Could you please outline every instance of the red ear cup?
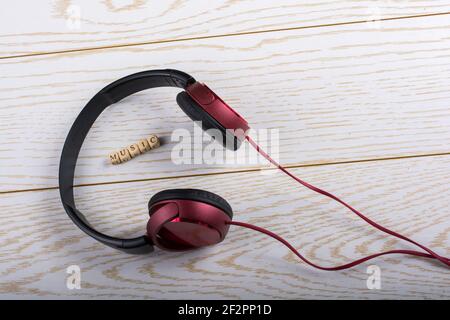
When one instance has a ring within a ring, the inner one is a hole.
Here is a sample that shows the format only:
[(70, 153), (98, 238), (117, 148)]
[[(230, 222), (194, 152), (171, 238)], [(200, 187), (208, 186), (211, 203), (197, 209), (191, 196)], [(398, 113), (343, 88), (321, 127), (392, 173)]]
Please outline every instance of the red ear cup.
[(241, 144), (241, 140), (234, 135), (232, 131), (228, 130), (221, 124), (210, 115), (195, 101), (189, 96), (187, 92), (183, 91), (177, 95), (176, 100), (181, 109), (194, 121), (198, 124), (200, 124), (202, 129), (209, 134), (217, 132), (221, 133), (221, 138), (213, 135), (214, 139), (220, 143), (226, 148), (230, 150), (235, 151), (239, 148)]
[(208, 87), (204, 83), (195, 82), (186, 87), (186, 92), (199, 107), (221, 125), (220, 127), (232, 132), (234, 136), (240, 140), (244, 140), (249, 128), (248, 122)]
[(172, 190), (166, 190), (157, 194), (150, 200), (149, 205), (150, 220), (147, 225), (147, 234), (154, 244), (162, 249), (177, 251), (189, 250), (219, 243), (225, 238), (229, 228), (227, 222), (232, 220), (232, 213), (231, 208), (227, 202), (222, 198), (212, 193), (206, 191), (194, 189), (176, 189)]

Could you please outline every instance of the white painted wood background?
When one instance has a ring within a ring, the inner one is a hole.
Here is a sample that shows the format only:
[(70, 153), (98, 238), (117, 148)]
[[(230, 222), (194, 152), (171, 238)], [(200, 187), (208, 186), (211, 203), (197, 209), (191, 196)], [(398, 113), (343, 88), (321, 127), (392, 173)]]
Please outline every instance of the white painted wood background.
[[(404, 257), (381, 258), (373, 262), (382, 270), (382, 290), (368, 290), (366, 284), (368, 263), (350, 270), (334, 273), (315, 271), (296, 260), (284, 247), (269, 238), (233, 227), (223, 244), (186, 254), (178, 254), (155, 251), (151, 256), (129, 256), (100, 245), (75, 228), (60, 205), (57, 187), (57, 168), (62, 145), (73, 120), (90, 97), (108, 83), (124, 75), (147, 69), (171, 67), (184, 70), (205, 82), (248, 119), (253, 128), (275, 128), (280, 130), (280, 161), (311, 182), (340, 195), (375, 220), (428, 245), (444, 255), (450, 255), (450, 171), (450, 90), (450, 6), (444, 1), (188, 1), (127, 1), (16, 1), (0, 13), (0, 298), (292, 298), (425, 299), (450, 297), (450, 271), (437, 263)], [(83, 145), (76, 176), (76, 195), (81, 208), (100, 230), (119, 236), (142, 235), (147, 218), (146, 205), (151, 195), (164, 188), (193, 187), (210, 190), (224, 196), (233, 206), (236, 220), (251, 222), (272, 229), (292, 241), (308, 258), (326, 265), (340, 264), (375, 251), (411, 247), (370, 229), (343, 208), (295, 184), (279, 173), (262, 174), (255, 165), (225, 166), (175, 165), (170, 162), (171, 143), (120, 166), (108, 166), (106, 155), (152, 132), (168, 138), (175, 128), (193, 129), (192, 124), (176, 105), (174, 88), (141, 92), (104, 111)], [(75, 263), (82, 269), (82, 290), (67, 290), (65, 269)], [(70, 11), (76, 6), (81, 9), (80, 29), (70, 29)]]

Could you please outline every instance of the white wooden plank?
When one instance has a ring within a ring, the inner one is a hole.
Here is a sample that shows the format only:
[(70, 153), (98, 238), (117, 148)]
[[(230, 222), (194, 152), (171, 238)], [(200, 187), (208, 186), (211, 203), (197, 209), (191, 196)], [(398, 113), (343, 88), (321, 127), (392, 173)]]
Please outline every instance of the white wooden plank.
[[(18, 59), (0, 62), (0, 133), (2, 144), (0, 150), (0, 191), (56, 186), (60, 152), (67, 133), (73, 121), (86, 102), (103, 86), (122, 76), (147, 69), (170, 67), (186, 71), (208, 84), (247, 119), (253, 128), (279, 129), (280, 133), (280, 161), (285, 164), (304, 164), (447, 152), (450, 138), (449, 80), (450, 62), (450, 22), (446, 16), (385, 22), (381, 30), (359, 25), (264, 34), (223, 39), (211, 39), (188, 43), (161, 44), (130, 48)], [(148, 153), (124, 165), (114, 166), (107, 164), (107, 155), (152, 133), (168, 137), (177, 128), (193, 129), (193, 124), (176, 105), (174, 88), (143, 92), (109, 108), (99, 119), (86, 141), (80, 156), (76, 182), (82, 184), (196, 174), (236, 169), (236, 167), (219, 165), (175, 165), (169, 161), (173, 143)], [(237, 168), (249, 167), (245, 163)]]
[[(347, 271), (329, 273), (312, 269), (301, 263), (276, 241), (248, 230), (232, 227), (225, 241), (218, 245), (189, 253), (170, 253), (157, 250), (150, 255), (142, 256), (126, 255), (95, 242), (75, 227), (62, 209), (57, 190), (0, 194), (1, 221), (0, 226), (0, 297), (5, 298), (187, 298), (224, 298), (269, 299), (273, 298), (402, 299), (447, 299), (450, 294), (450, 270), (441, 265), (422, 259), (396, 256), (380, 258)], [(76, 188), (76, 197), (80, 207), (98, 229), (116, 236), (136, 236), (144, 233), (147, 219), (147, 201), (156, 192), (166, 188), (191, 187), (213, 191), (225, 197), (233, 207), (235, 220), (253, 223), (267, 228), (287, 238), (310, 259), (323, 265), (341, 264), (370, 253), (397, 248), (413, 248), (406, 243), (389, 238), (371, 228), (338, 204), (299, 186), (280, 173), (275, 171), (270, 175), (253, 172), (228, 174), (206, 177), (190, 178)], [(450, 222), (449, 207), (450, 191), (448, 187), (450, 157), (425, 157), (421, 158), (301, 168), (292, 171), (308, 181), (339, 195), (376, 221), (431, 247), (443, 255), (450, 256)], [(81, 267), (82, 290), (67, 290), (66, 285), (66, 268), (73, 263)], [(381, 290), (368, 290), (366, 268), (373, 263), (381, 269)]]
[(219, 35), (233, 33), (250, 32), (283, 28), (302, 27), (356, 21), (363, 21), (403, 16), (449, 12), (450, 6), (447, 1), (439, 0), (394, 1), (388, 0), (376, 1), (338, 1), (332, 0), (318, 1), (295, 1), (291, 0), (273, 1), (267, 0), (230, 2), (226, 1), (134, 1), (130, 0), (98, 1), (79, 0), (75, 1), (33, 1), (19, 0), (10, 3), (0, 11), (1, 28), (0, 35), (0, 57), (14, 56), (33, 53), (120, 45), (127, 43), (137, 43)]

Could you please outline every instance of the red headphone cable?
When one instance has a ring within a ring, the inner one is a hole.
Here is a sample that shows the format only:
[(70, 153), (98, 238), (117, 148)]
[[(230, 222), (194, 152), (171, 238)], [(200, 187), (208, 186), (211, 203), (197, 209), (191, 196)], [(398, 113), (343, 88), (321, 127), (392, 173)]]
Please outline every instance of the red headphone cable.
[(315, 264), (306, 258), (287, 241), (280, 236), (266, 229), (250, 224), (241, 222), (233, 221), (228, 221), (227, 224), (234, 225), (254, 230), (260, 232), (269, 236), (277, 240), (283, 244), (287, 247), (296, 255), (302, 260), (309, 265), (313, 267), (321, 270), (330, 271), (336, 271), (351, 268), (366, 261), (370, 260), (379, 256), (391, 254), (404, 254), (422, 257), (428, 258), (435, 259), (432, 255), (416, 251), (408, 250), (395, 250), (387, 251), (371, 255), (354, 261), (343, 265), (332, 267), (325, 267)]
[(418, 243), (409, 238), (380, 225), (370, 219), (336, 196), (326, 191), (316, 187), (300, 179), (292, 174), (268, 155), (265, 151), (260, 148), (256, 142), (252, 140), (250, 136), (246, 136), (246, 139), (255, 150), (271, 163), (293, 179), (304, 186), (318, 193), (326, 196), (340, 203), (349, 209), (358, 216), (372, 226), (377, 229), (388, 234), (411, 243), (429, 253), (410, 250), (392, 250), (371, 255), (340, 266), (332, 267), (322, 267), (311, 262), (300, 254), (288, 241), (266, 229), (246, 223), (233, 221), (228, 222), (229, 224), (247, 228), (263, 233), (279, 241), (289, 248), (290, 250), (306, 263), (321, 270), (332, 271), (347, 269), (369, 260), (383, 255), (394, 254), (403, 254), (434, 259), (438, 260), (450, 268), (450, 259), (445, 257), (441, 256), (425, 246)]

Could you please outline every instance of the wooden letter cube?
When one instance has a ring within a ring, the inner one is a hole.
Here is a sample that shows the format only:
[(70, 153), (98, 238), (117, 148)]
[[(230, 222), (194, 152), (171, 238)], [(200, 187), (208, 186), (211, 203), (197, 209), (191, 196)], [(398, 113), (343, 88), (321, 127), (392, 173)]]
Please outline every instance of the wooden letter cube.
[(111, 163), (114, 165), (120, 164), (121, 162), (120, 157), (118, 152), (114, 152), (109, 155)]
[(131, 158), (131, 157), (127, 149), (122, 149), (119, 153), (119, 155), (121, 162), (125, 162), (130, 160)]
[(133, 144), (127, 147), (129, 153), (132, 159), (133, 158), (137, 156), (137, 155), (141, 154), (140, 150), (138, 146), (138, 144)]

